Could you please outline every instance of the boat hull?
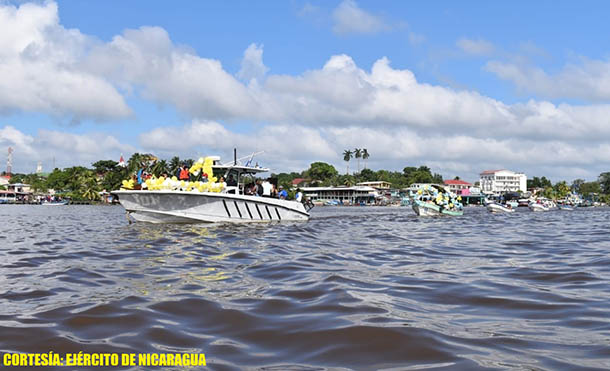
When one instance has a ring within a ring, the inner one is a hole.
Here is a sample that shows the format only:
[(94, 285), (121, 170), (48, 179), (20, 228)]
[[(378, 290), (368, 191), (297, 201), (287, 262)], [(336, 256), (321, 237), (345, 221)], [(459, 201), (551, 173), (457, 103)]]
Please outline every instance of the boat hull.
[(514, 208), (510, 208), (502, 205), (494, 204), (490, 204), (486, 206), (487, 210), (493, 213), (511, 213), (515, 212), (515, 209)]
[(530, 210), (534, 211), (535, 212), (540, 212), (547, 211), (551, 210), (549, 208), (544, 206), (540, 204), (530, 204), (529, 206)]
[(118, 196), (119, 201), (131, 217), (137, 221), (153, 223), (220, 223), (224, 222), (237, 223), (295, 221), (308, 221), (309, 215), (300, 202), (261, 197), (220, 193), (207, 193), (176, 191), (157, 191), (123, 190), (112, 192)]
[(419, 201), (414, 201), (412, 207), (415, 213), (419, 216), (436, 216), (443, 215), (454, 216), (458, 216), (463, 215), (463, 211), (454, 211), (445, 209), (441, 209), (438, 205), (423, 202)]

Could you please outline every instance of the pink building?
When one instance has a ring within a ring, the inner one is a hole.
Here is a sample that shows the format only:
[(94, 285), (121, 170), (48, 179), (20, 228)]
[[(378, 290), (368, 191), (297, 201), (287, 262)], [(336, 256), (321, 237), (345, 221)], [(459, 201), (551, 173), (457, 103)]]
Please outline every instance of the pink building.
[(470, 195), (469, 189), (472, 185), (473, 184), (460, 180), (445, 180), (444, 185), (452, 192), (458, 195), (461, 195), (466, 196)]

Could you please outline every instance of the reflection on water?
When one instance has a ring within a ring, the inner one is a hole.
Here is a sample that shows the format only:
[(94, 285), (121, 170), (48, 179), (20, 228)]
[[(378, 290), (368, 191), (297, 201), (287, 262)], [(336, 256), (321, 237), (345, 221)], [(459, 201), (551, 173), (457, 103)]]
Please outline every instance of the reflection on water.
[(0, 348), (4, 351), (43, 352), (204, 352), (211, 368), (346, 368), (369, 369), (423, 367), (474, 369), (489, 368), (549, 369), (610, 368), (610, 248), (607, 239), (610, 222), (610, 209), (599, 208), (562, 212), (534, 213), (520, 209), (512, 215), (493, 215), (480, 208), (467, 208), (463, 218), (416, 218), (409, 208), (316, 208), (309, 223), (258, 225), (164, 225), (128, 224), (120, 207), (69, 206), (52, 208), (2, 205), (0, 243)]

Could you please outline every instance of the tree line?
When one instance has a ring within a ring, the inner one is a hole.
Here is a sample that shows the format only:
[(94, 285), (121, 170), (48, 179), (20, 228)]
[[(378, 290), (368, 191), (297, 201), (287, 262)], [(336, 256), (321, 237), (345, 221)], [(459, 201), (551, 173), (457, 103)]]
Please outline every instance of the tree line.
[[(75, 200), (96, 200), (100, 198), (99, 192), (119, 189), (123, 180), (128, 179), (140, 169), (143, 163), (149, 164), (147, 171), (158, 177), (164, 174), (171, 176), (176, 175), (182, 165), (192, 166), (194, 159), (182, 159), (176, 156), (168, 160), (156, 160), (153, 155), (134, 153), (123, 167), (113, 160), (101, 160), (93, 163), (91, 168), (76, 166), (62, 169), (56, 168), (48, 175), (32, 174), (13, 174), (10, 183), (25, 183), (30, 185), (34, 192), (44, 193), (51, 189)], [(350, 174), (348, 168), (345, 174), (340, 174), (333, 165), (323, 162), (314, 162), (305, 170), (298, 172), (271, 174), (276, 183), (290, 189), (293, 180), (300, 178), (310, 185), (325, 186), (333, 186), (340, 185), (351, 186), (361, 182), (374, 181), (385, 181), (391, 183), (393, 188), (406, 188), (415, 183), (444, 183), (441, 174), (433, 173), (428, 166), (405, 166), (402, 171), (374, 170), (364, 167), (361, 171), (358, 163), (358, 171)], [(541, 188), (544, 196), (550, 198), (562, 198), (571, 192), (579, 193), (585, 196), (596, 195), (603, 201), (610, 202), (610, 172), (602, 172), (596, 181), (587, 182), (582, 179), (576, 179), (569, 185), (564, 180), (554, 184), (544, 176), (527, 179), (527, 189)], [(344, 159), (348, 164), (353, 155), (366, 161), (369, 157), (368, 150), (355, 148), (355, 151), (345, 150)]]

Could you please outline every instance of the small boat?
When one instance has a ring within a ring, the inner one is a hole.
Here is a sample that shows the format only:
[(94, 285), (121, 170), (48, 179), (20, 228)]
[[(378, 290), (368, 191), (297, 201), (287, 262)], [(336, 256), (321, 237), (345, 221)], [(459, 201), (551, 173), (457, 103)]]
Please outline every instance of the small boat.
[(455, 216), (459, 216), (463, 215), (463, 210), (452, 210), (443, 208), (440, 206), (430, 202), (427, 202), (416, 200), (413, 203), (412, 207), (415, 212), (418, 216), (433, 216), (442, 215)]
[(41, 204), (41, 205), (46, 206), (57, 206), (68, 205), (70, 201), (66, 200), (62, 200), (60, 201), (43, 201)]
[(461, 202), (461, 197), (454, 194), (439, 185), (428, 185), (418, 190), (417, 193), (412, 195), (412, 207), (415, 213), (419, 216), (436, 216), (440, 215), (457, 216), (463, 215), (463, 211)]
[(515, 212), (515, 208), (514, 208), (509, 205), (504, 205), (496, 203), (491, 203), (486, 206), (487, 210), (493, 213), (510, 213)]
[(568, 211), (574, 211), (574, 207), (569, 205), (560, 205), (558, 206), (559, 210)]

